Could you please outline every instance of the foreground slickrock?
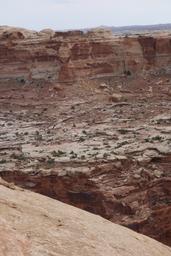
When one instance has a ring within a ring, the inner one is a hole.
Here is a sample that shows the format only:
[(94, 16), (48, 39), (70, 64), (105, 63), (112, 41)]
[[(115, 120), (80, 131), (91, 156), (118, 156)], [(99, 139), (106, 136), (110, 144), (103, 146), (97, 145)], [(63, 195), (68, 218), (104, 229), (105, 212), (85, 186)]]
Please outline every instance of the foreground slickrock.
[(7, 27), (0, 27), (0, 176), (8, 182), (12, 182), (21, 187), (36, 192), (99, 215), (115, 223), (123, 225), (171, 246), (171, 76), (171, 37), (169, 33), (164, 32), (153, 34), (114, 37), (109, 31), (96, 31), (84, 33), (80, 31), (64, 32), (56, 32), (49, 29), (39, 32)]
[(29, 255), (28, 252), (28, 243), (29, 245), (27, 238), (25, 238), (25, 236), (20, 234), (20, 233), (15, 230), (14, 229), (13, 227), (9, 225), (9, 223), (2, 218), (0, 216), (0, 255), (3, 256), (18, 256)]
[(105, 256), (103, 255), (112, 256), (167, 256), (171, 256), (171, 250), (168, 246), (163, 245), (156, 241), (125, 228), (114, 224), (100, 217), (83, 211), (38, 194), (19, 189), (6, 183), (1, 180), (0, 183), (0, 255), (3, 256), (46, 256), (50, 255), (57, 256), (65, 256), (69, 255), (78, 256)]

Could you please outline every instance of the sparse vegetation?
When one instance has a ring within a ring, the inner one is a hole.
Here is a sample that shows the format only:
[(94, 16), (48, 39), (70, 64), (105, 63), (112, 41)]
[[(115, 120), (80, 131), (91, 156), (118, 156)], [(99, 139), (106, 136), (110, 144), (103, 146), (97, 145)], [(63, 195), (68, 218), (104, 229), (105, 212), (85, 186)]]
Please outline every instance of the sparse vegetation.
[(77, 153), (76, 153), (72, 151), (71, 150), (70, 156), (71, 154), (70, 159), (76, 159), (77, 157)]
[(66, 153), (60, 150), (56, 151), (52, 151), (51, 153), (53, 157), (61, 157), (66, 155)]
[(154, 143), (152, 142), (159, 141), (159, 142), (162, 141), (164, 138), (162, 136), (158, 135), (157, 136), (145, 138), (145, 140), (144, 138), (145, 142)]
[(43, 139), (42, 135), (38, 132), (40, 131), (36, 131), (35, 136), (35, 140), (40, 141)]
[(129, 132), (125, 129), (120, 129), (118, 130), (120, 134), (124, 135), (125, 134)]
[(124, 141), (122, 142), (117, 144), (116, 148), (119, 148), (125, 145), (129, 144), (129, 142), (128, 141)]
[(124, 73), (126, 76), (131, 76), (132, 74), (130, 70), (125, 70)]
[(12, 153), (11, 156), (11, 158), (16, 159), (21, 161), (25, 161), (26, 159), (26, 155), (25, 157), (24, 153), (20, 154)]
[(85, 137), (80, 137), (79, 140), (79, 142), (84, 142), (85, 141)]
[(93, 147), (93, 150), (99, 150), (99, 148), (97, 147)]
[(49, 165), (54, 165), (55, 161), (53, 158), (48, 157), (47, 161), (45, 162)]
[(5, 164), (7, 161), (5, 159), (1, 159), (0, 162), (0, 164)]
[(104, 159), (107, 159), (110, 155), (108, 153), (104, 153), (103, 156)]
[(83, 155), (79, 158), (81, 158), (81, 160), (85, 160), (86, 156), (85, 158), (85, 155)]
[(160, 141), (164, 138), (162, 136), (158, 135), (154, 137), (152, 137), (153, 142), (154, 141)]
[[(55, 165), (55, 159), (52, 158), (48, 156), (46, 157), (39, 158), (39, 162), (42, 166), (43, 165), (44, 168), (50, 169), (54, 167)], [(37, 164), (38, 170), (40, 168), (39, 164)]]

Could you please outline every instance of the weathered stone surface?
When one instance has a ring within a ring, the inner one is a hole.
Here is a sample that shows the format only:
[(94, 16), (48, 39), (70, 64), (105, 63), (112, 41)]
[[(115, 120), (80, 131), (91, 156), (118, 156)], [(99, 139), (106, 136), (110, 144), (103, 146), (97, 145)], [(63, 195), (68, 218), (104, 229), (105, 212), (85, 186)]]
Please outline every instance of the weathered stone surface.
[(29, 247), (30, 243), (27, 238), (23, 235), (22, 235), (13, 228), (11, 224), (10, 226), (8, 221), (6, 221), (0, 217), (0, 255), (3, 256), (22, 256), (26, 255), (26, 256), (30, 255), (29, 252)]
[(0, 27), (0, 77), (2, 82), (11, 79), (14, 81), (18, 79), (29, 83), (33, 80), (38, 80), (68, 82), (72, 82), (82, 78), (113, 77), (118, 76), (135, 75), (143, 72), (162, 72), (171, 73), (171, 64), (170, 60), (171, 46), (171, 39), (169, 35), (150, 37), (151, 36), (114, 37), (110, 32), (101, 30), (84, 33), (80, 31), (62, 32), (54, 32), (48, 29), (44, 30), (39, 33), (34, 31), (27, 31), (23, 29), (16, 29), (14, 28)]
[(35, 193), (30, 192), (18, 189), (14, 187), (11, 189), (9, 184), (5, 184), (1, 179), (0, 184), (0, 215), (5, 221), (0, 222), (0, 256), (27, 256), (32, 255), (36, 256), (61, 255), (65, 256), (70, 255), (78, 256), (106, 255), (110, 256), (114, 255), (121, 256), (135, 256), (139, 255), (146, 256), (170, 256), (171, 252), (170, 248), (155, 241), (147, 237), (138, 234), (130, 230), (112, 223), (98, 216), (88, 213)]
[[(170, 209), (171, 203), (170, 179), (171, 161), (171, 104), (169, 91), (171, 82), (170, 71), (170, 35), (161, 34), (127, 37), (114, 37), (110, 34), (101, 32), (84, 33), (80, 31), (64, 32), (43, 31), (39, 32), (10, 28), (0, 28), (0, 35), (11, 34), (13, 38), (2, 37), (0, 41), (0, 168), (0, 175), (6, 180), (19, 186), (45, 195), (102, 216), (112, 221), (123, 225), (171, 245), (171, 227), (170, 223), (171, 213)], [(112, 95), (119, 95), (118, 102), (111, 102)], [(20, 38), (17, 32), (21, 32), (24, 38)]]

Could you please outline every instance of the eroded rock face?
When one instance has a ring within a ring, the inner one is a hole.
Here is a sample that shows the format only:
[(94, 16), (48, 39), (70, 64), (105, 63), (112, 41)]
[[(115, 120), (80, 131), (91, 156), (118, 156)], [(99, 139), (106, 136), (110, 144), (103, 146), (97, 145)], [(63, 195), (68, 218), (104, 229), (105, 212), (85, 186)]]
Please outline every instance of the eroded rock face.
[(139, 37), (139, 39), (138, 39), (143, 51), (143, 55), (144, 59), (146, 59), (147, 60), (149, 65), (153, 65), (155, 64), (156, 54), (157, 54), (156, 47), (156, 39), (152, 37)]
[[(0, 215), (6, 220), (2, 222), (0, 220), (0, 235), (3, 230), (3, 234), (0, 237), (0, 255), (5, 256), (18, 255), (24, 256), (39, 255), (43, 256), (52, 255), (56, 256), (59, 255), (73, 255), (77, 256), (106, 255), (110, 256), (114, 255), (123, 256), (127, 256), (131, 255), (135, 256), (139, 255), (146, 256), (161, 256), (171, 256), (171, 249), (147, 237), (138, 234), (130, 230), (112, 223), (98, 216), (88, 213), (35, 193), (22, 190), (15, 187), (10, 188), (10, 184), (4, 184), (1, 179), (0, 190)], [(8, 231), (10, 229), (16, 230), (9, 233), (6, 232), (6, 226), (8, 226)], [(21, 237), (26, 237), (23, 241)], [(5, 221), (7, 223), (4, 228)], [(15, 232), (18, 234), (16, 238)]]
[(119, 37), (114, 37), (111, 33), (103, 31), (95, 31), (84, 33), (80, 31), (62, 32), (54, 32), (50, 30), (44, 30), (39, 33), (33, 31), (5, 28), (0, 28), (0, 74), (2, 83), (9, 80), (15, 82), (21, 81), (25, 83), (29, 83), (36, 80), (39, 84), (42, 80), (45, 81), (72, 82), (79, 79), (87, 78), (110, 77), (142, 74), (142, 72), (160, 72), (171, 73), (170, 69), (171, 67), (170, 59), (171, 45), (171, 38), (167, 35), (151, 37), (149, 36)]
[(14, 183), (19, 186), (75, 206), (99, 215), (113, 222), (124, 225), (139, 232), (150, 236), (171, 246), (171, 227), (170, 223), (171, 213), (170, 209), (171, 205), (170, 177), (171, 163), (171, 103), (170, 49), (170, 36), (165, 34), (159, 35), (146, 35), (139, 37), (114, 37), (109, 33), (98, 31), (89, 32), (85, 34), (81, 31), (63, 32), (55, 32), (49, 29), (39, 32), (7, 28), (0, 28), (0, 68), (0, 174), (6, 181)]
[[(171, 240), (171, 225), (170, 221), (171, 209), (170, 203), (171, 189), (171, 178), (162, 177), (164, 173), (151, 169), (151, 164), (149, 164), (144, 168), (137, 163), (125, 160), (108, 163), (96, 164), (96, 168), (92, 166), (95, 164), (88, 164), (91, 171), (86, 170), (86, 167), (81, 167), (82, 171), (77, 171), (77, 167), (73, 168), (75, 172), (69, 171), (67, 173), (54, 171), (52, 173), (48, 172), (31, 173), (25, 174), (22, 172), (1, 172), (2, 177), (9, 182), (13, 182), (19, 186), (61, 201), (101, 216), (115, 223), (118, 223), (128, 227), (140, 233), (142, 233), (152, 237), (169, 245)], [(164, 163), (168, 163), (166, 159)]]

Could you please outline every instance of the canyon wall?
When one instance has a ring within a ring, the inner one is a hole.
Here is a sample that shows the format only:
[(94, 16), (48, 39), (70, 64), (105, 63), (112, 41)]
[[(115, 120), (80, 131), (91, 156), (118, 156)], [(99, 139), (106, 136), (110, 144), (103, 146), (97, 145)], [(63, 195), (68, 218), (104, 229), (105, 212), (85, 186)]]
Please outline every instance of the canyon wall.
[(141, 35), (116, 37), (109, 31), (100, 30), (84, 33), (80, 31), (64, 32), (58, 32), (48, 29), (38, 32), (6, 27), (0, 27), (0, 176), (8, 182), (13, 183), (22, 188), (33, 191), (101, 216), (115, 223), (123, 225), (166, 244), (171, 246), (171, 127), (171, 36), (166, 32)]
[(111, 32), (107, 31), (93, 31), (85, 33), (80, 31), (64, 32), (55, 32), (51, 30), (44, 30), (40, 32), (29, 31), (22, 29), (18, 29), (2, 27), (0, 29), (0, 80), (3, 81), (11, 80), (23, 83), (45, 80), (51, 82), (55, 81), (62, 82), (72, 82), (79, 79), (85, 78), (112, 77), (128, 75), (134, 75), (151, 72), (155, 74), (162, 73), (171, 73), (171, 36), (165, 34), (153, 36), (146, 35), (142, 36), (120, 37), (113, 36)]

